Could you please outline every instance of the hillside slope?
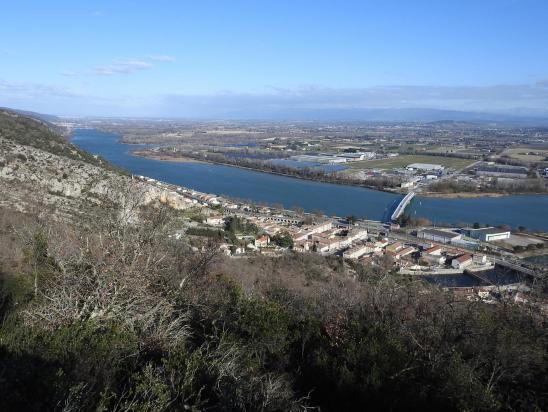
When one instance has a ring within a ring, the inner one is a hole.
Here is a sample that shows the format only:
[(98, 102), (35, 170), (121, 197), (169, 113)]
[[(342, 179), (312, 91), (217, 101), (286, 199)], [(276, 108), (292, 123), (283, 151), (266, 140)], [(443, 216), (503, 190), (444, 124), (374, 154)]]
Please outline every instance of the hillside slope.
[(51, 218), (71, 219), (75, 217), (89, 219), (106, 207), (110, 207), (112, 202), (116, 202), (120, 191), (132, 190), (141, 192), (141, 199), (146, 202), (164, 196), (162, 191), (145, 183), (131, 180), (129, 175), (117, 169), (107, 162), (78, 148), (43, 122), (3, 109), (0, 113), (0, 181), (2, 188), (0, 195), (0, 206), (6, 206), (24, 212), (39, 211)]
[(39, 119), (26, 116), (16, 112), (5, 109), (0, 109), (0, 137), (8, 140), (15, 144), (30, 146), (52, 154), (66, 157), (70, 159), (84, 161), (91, 164), (100, 166), (109, 167), (108, 163), (96, 158), (73, 145), (65, 138), (60, 135), (51, 125), (44, 121)]

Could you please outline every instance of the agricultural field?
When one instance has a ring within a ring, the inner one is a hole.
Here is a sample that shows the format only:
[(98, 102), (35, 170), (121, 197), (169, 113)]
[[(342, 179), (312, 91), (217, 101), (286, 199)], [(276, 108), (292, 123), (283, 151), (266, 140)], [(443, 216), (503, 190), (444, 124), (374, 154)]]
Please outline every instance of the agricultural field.
[(430, 148), (429, 147), (428, 152), (437, 153), (442, 153), (440, 154), (447, 153), (457, 153), (463, 150), (465, 150), (465, 146), (437, 146), (439, 147)]
[(403, 155), (398, 157), (375, 160), (369, 160), (347, 163), (347, 165), (353, 169), (386, 169), (403, 168), (412, 163), (420, 163), (439, 164), (447, 168), (451, 168), (457, 170), (463, 169), (469, 166), (475, 162), (475, 160), (438, 156), (416, 155)]
[(548, 147), (544, 146), (540, 148), (530, 146), (528, 147), (518, 147), (506, 149), (502, 154), (518, 160), (531, 163), (543, 161), (548, 158)]

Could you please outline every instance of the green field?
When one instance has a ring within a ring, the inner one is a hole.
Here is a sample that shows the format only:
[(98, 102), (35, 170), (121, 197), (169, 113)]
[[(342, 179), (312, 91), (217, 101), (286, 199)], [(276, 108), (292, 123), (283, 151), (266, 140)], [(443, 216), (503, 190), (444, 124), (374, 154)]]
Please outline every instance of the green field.
[(470, 165), (476, 161), (472, 160), (438, 156), (416, 155), (402, 155), (397, 157), (385, 159), (353, 162), (348, 163), (347, 165), (354, 169), (387, 169), (402, 168), (413, 163), (420, 163), (439, 164), (447, 168), (452, 168), (456, 170), (460, 170)]
[(544, 159), (548, 158), (548, 149), (544, 146), (539, 146), (535, 147), (531, 146), (524, 146), (522, 147), (510, 148), (505, 150), (502, 154), (510, 157), (515, 159), (531, 163), (544, 161)]

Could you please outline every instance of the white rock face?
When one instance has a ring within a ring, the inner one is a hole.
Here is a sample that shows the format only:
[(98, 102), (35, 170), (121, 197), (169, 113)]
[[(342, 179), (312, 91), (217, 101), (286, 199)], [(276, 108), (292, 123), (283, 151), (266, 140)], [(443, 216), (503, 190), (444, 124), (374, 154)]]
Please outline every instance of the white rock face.
[(140, 180), (133, 180), (128, 177), (85, 162), (57, 155), (29, 146), (21, 145), (0, 137), (0, 205), (14, 206), (23, 211), (38, 207), (53, 215), (68, 216), (81, 213), (89, 213), (89, 205), (104, 206), (120, 202), (121, 193), (138, 193), (140, 203), (147, 203), (158, 200), (178, 208), (187, 207), (176, 195), (170, 195), (166, 190)]

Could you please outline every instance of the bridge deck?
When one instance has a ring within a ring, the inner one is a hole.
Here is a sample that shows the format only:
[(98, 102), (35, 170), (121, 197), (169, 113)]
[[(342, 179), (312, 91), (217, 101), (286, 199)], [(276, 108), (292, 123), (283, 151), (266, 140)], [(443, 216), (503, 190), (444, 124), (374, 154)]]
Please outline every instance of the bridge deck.
[(394, 221), (400, 217), (403, 213), (405, 209), (409, 204), (414, 197), (415, 196), (415, 192), (411, 191), (402, 199), (396, 208), (391, 217), (391, 220)]

